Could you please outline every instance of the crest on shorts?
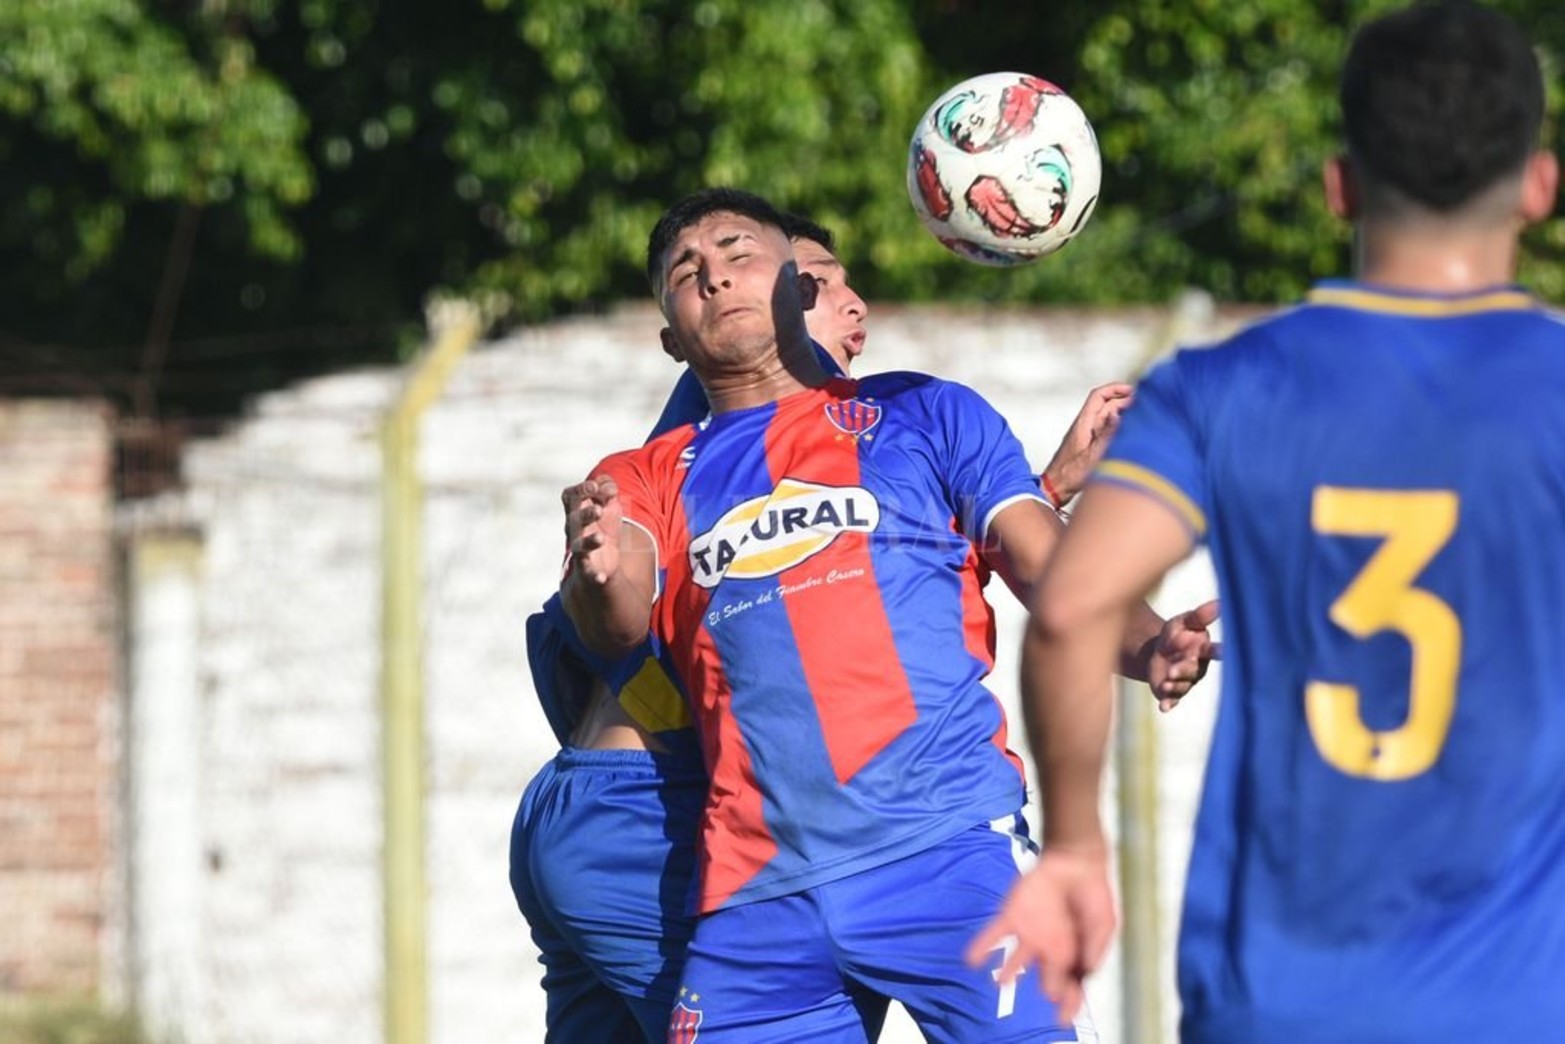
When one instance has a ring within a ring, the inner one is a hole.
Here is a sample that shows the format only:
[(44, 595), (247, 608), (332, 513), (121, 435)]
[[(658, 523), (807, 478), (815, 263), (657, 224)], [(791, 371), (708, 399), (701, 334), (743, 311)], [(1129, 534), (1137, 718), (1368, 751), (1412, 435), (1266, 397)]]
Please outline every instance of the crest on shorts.
[(855, 398), (826, 404), (824, 408), (826, 417), (839, 431), (857, 441), (861, 438), (869, 439), (873, 437), (870, 433), (879, 423), (883, 414), (882, 408), (874, 404), (872, 399), (859, 399)]
[[(668, 1044), (695, 1044), (703, 1015), (699, 1009), (690, 1007), (684, 999), (680, 999), (674, 1007), (671, 1016), (668, 1037)], [(690, 995), (690, 1001), (694, 1002), (698, 999), (698, 995)]]

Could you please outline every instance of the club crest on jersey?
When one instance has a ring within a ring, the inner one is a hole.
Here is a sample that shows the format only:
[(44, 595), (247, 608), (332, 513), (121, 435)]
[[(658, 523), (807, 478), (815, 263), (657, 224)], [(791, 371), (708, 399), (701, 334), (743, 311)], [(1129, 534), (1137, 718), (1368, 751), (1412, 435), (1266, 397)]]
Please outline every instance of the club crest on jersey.
[(825, 404), (824, 411), (827, 418), (838, 430), (856, 441), (861, 438), (868, 439), (873, 437), (870, 433), (879, 423), (883, 414), (882, 407), (873, 404), (873, 399), (862, 400), (857, 398)]
[(699, 1009), (688, 1006), (685, 1000), (681, 999), (676, 1003), (671, 1014), (668, 1035), (669, 1044), (695, 1044), (703, 1015)]
[(727, 511), (710, 529), (692, 539), (687, 553), (694, 581), (703, 588), (712, 588), (725, 578), (754, 579), (775, 575), (802, 562), (828, 547), (839, 535), (849, 532), (873, 532), (880, 523), (880, 506), (869, 491), (860, 486), (830, 486), (786, 478), (770, 494), (753, 498)]

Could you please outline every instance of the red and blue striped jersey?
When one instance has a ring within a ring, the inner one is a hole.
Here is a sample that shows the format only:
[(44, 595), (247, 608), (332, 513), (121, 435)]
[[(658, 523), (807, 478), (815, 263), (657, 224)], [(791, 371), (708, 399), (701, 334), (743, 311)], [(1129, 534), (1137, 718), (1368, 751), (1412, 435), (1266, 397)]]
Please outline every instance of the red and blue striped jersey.
[(616, 478), (627, 521), (650, 532), (658, 549), (660, 586), (651, 624), (686, 684), (712, 784), (703, 824), (700, 909), (788, 894), (920, 851), (980, 822), (1014, 813), (1026, 800), (1020, 760), (1008, 749), (1004, 711), (981, 682), (992, 666), (993, 619), (980, 593), (985, 575), (976, 551), (993, 516), (1020, 499), (1040, 499), (1036, 477), (1005, 421), (972, 389), (923, 375), (901, 373), (832, 382), (759, 407), (719, 414), (607, 459), (596, 471)]

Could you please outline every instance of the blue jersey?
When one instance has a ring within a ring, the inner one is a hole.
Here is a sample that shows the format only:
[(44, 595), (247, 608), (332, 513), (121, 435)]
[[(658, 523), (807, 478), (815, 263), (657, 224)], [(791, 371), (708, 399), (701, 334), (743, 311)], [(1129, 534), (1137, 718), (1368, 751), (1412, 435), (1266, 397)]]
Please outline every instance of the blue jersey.
[(974, 547), (994, 515), (1018, 499), (1039, 500), (1036, 478), (1002, 418), (970, 389), (919, 374), (884, 374), (857, 382), (841, 379), (764, 406), (724, 413), (610, 458), (593, 471), (615, 477), (627, 520), (654, 535), (663, 579), (652, 621), (689, 693), (713, 784), (702, 833), (702, 909), (786, 894), (887, 862), (1022, 807), (1021, 763), (1007, 749), (1003, 711), (981, 683), (990, 668), (990, 620)]
[(1097, 476), (1162, 498), (1209, 546), (1218, 577), (1225, 627), (1224, 687), (1189, 873), (1179, 961), (1186, 1041), (1482, 1041), (1555, 1039), (1565, 1032), (1565, 326), (1516, 289), (1453, 297), (1387, 293), (1345, 281), (1321, 284), (1304, 303), (1211, 349), (1183, 351), (1147, 376)]

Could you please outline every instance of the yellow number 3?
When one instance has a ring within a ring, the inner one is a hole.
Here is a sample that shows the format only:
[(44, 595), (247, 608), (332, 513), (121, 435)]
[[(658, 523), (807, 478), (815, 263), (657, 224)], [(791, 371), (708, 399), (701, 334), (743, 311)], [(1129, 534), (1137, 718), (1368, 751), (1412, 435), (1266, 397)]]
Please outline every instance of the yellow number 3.
[(1314, 741), (1326, 761), (1348, 775), (1383, 781), (1403, 780), (1427, 771), (1436, 761), (1445, 742), (1455, 707), (1462, 640), (1461, 622), (1447, 603), (1412, 583), (1449, 540), (1457, 527), (1459, 499), (1450, 491), (1393, 491), (1318, 487), (1312, 502), (1312, 527), (1319, 534), (1366, 537), (1381, 536), (1387, 538), (1330, 609), (1330, 620), (1360, 640), (1389, 629), (1400, 633), (1411, 644), (1412, 658), (1408, 716), (1401, 728), (1379, 732), (1368, 729), (1359, 714), (1359, 690), (1351, 685), (1310, 681), (1305, 692), (1306, 717)]

